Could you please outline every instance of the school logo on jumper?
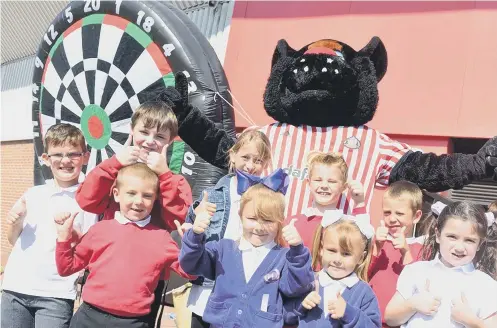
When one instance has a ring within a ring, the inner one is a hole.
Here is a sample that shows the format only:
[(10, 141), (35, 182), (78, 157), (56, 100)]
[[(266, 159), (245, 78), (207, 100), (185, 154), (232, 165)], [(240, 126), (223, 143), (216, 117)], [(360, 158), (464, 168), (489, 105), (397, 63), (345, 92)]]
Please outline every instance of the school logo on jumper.
[(291, 177), (297, 178), (301, 180), (303, 180), (307, 177), (308, 169), (307, 167), (303, 168), (305, 169), (293, 168), (293, 165), (291, 165), (291, 166), (287, 168), (283, 168), (283, 171), (289, 175)]
[(359, 139), (354, 136), (352, 136), (348, 138), (344, 141), (344, 146), (351, 149), (356, 149), (360, 148), (361, 144)]

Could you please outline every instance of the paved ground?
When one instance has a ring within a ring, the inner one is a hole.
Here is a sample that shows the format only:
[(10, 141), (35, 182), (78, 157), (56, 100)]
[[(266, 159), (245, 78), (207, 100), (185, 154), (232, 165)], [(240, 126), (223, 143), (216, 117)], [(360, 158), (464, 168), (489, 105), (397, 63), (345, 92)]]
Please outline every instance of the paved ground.
[[(177, 327), (173, 319), (172, 320), (170, 314), (174, 314), (174, 308), (165, 306), (164, 309), (161, 321), (161, 325), (160, 328), (177, 328)], [(79, 302), (76, 302), (75, 305), (75, 312), (79, 306)]]

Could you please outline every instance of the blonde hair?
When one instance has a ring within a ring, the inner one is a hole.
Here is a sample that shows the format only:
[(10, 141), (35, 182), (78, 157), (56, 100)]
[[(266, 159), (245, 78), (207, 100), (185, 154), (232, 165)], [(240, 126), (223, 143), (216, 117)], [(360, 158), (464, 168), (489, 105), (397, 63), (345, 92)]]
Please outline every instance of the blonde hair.
[[(256, 130), (247, 130), (241, 133), (236, 142), (229, 150), (228, 152), (230, 156), (235, 154), (244, 146), (252, 142), (256, 142), (255, 143), (264, 168), (270, 163), (272, 158), (271, 153), (271, 146), (270, 142), (268, 138), (265, 134), (260, 131)], [(234, 170), (233, 164), (230, 159), (229, 167), (229, 171), (233, 172)]]
[(258, 219), (262, 219), (276, 222), (278, 226), (278, 231), (275, 240), (276, 243), (281, 246), (284, 242), (282, 236), (282, 225), (284, 220), (285, 202), (284, 194), (272, 190), (261, 184), (257, 184), (247, 189), (247, 190), (242, 196), (240, 202), (240, 218), (242, 218), (243, 209), (249, 202), (253, 202), (255, 217)]
[(117, 175), (116, 182), (116, 188), (119, 189), (125, 182), (125, 178), (131, 176), (138, 177), (144, 182), (150, 182), (155, 186), (154, 189), (157, 195), (159, 187), (159, 180), (157, 174), (153, 171), (144, 163), (136, 163), (126, 166), (122, 167), (119, 171)]
[(307, 157), (307, 165), (309, 173), (309, 178), (311, 178), (313, 168), (317, 165), (321, 164), (329, 166), (333, 166), (337, 165), (342, 174), (342, 181), (345, 182), (347, 181), (348, 171), (348, 166), (343, 157), (341, 153), (328, 153), (317, 151), (311, 151)]
[(411, 182), (401, 180), (403, 181), (397, 181), (391, 184), (386, 191), (384, 197), (388, 197), (396, 199), (402, 197), (409, 199), (413, 213), (414, 215), (417, 211), (422, 209), (423, 196), (422, 191), (417, 185)]
[[(340, 251), (352, 253), (353, 248), (360, 246), (363, 251), (367, 251), (363, 257), (362, 262), (358, 265), (354, 271), (361, 280), (368, 282), (368, 270), (371, 258), (371, 243), (361, 232), (358, 226), (351, 220), (342, 219), (325, 228), (320, 225), (319, 224), (314, 235), (312, 250), (312, 266), (315, 271), (321, 266), (321, 251), (323, 244), (323, 238), (327, 231), (334, 229), (339, 239), (339, 243)], [(358, 236), (360, 235), (361, 245), (358, 245), (352, 241)]]
[(497, 200), (496, 200), (492, 202), (488, 205), (488, 212), (497, 212)]
[(176, 116), (170, 107), (166, 103), (158, 101), (149, 101), (142, 104), (136, 109), (131, 118), (131, 127), (134, 128), (139, 121), (142, 121), (145, 128), (149, 129), (157, 127), (157, 131), (167, 130), (170, 134), (170, 140), (174, 139), (178, 134), (178, 122)]
[(60, 123), (50, 127), (47, 131), (45, 135), (44, 142), (44, 151), (47, 152), (50, 147), (55, 147), (64, 145), (68, 144), (74, 147), (80, 147), (83, 152), (87, 152), (87, 148), (85, 139), (82, 131), (73, 125), (66, 123)]

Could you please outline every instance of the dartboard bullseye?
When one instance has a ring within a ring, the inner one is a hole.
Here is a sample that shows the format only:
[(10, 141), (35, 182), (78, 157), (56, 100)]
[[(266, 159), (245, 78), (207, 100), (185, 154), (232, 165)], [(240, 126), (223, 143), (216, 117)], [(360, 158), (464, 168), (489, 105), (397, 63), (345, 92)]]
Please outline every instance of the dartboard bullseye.
[[(215, 121), (233, 125), (233, 113), (215, 97), (218, 89), (228, 90), (224, 72), (213, 72), (211, 67), (221, 67), (217, 59), (204, 55), (214, 53), (205, 39), (200, 44), (193, 35), (201, 35), (197, 28), (184, 24), (186, 15), (172, 12), (169, 7), (162, 4), (133, 1), (111, 1), (87, 0), (71, 2), (49, 27), (41, 42), (35, 62), (33, 82), (33, 114), (36, 156), (40, 157), (43, 152), (43, 135), (50, 126), (62, 122), (73, 124), (82, 130), (91, 153), (89, 162), (84, 172), (88, 172), (102, 161), (112, 156), (122, 147), (130, 132), (130, 119), (135, 109), (143, 102), (157, 99), (157, 90), (174, 85), (174, 73), (182, 70), (189, 79), (190, 101)], [(185, 175), (194, 190), (195, 196), (198, 192), (195, 187), (199, 170), (210, 171), (202, 166), (209, 166), (184, 144), (172, 145), (168, 155), (174, 158), (173, 166), (176, 172)], [(47, 167), (41, 165), (43, 179), (51, 178), (51, 173)], [(207, 187), (204, 179), (201, 188)]]
[[(105, 111), (101, 107), (97, 105), (88, 105), (83, 111), (81, 118), (81, 129), (84, 135), (87, 142), (92, 148), (100, 150), (106, 147), (111, 136), (111, 123), (109, 118)], [(109, 152), (113, 151), (109, 148)]]

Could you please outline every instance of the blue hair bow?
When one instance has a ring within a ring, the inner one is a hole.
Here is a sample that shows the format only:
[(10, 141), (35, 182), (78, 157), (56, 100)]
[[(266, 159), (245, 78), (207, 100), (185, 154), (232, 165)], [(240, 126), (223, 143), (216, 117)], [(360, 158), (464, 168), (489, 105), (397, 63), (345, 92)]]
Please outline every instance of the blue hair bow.
[(282, 169), (278, 169), (269, 175), (263, 178), (256, 176), (252, 175), (242, 171), (236, 170), (237, 180), (237, 190), (238, 194), (242, 195), (248, 188), (256, 184), (262, 184), (272, 190), (276, 192), (280, 192), (285, 195), (289, 184), (289, 179), (288, 174), (283, 171)]

